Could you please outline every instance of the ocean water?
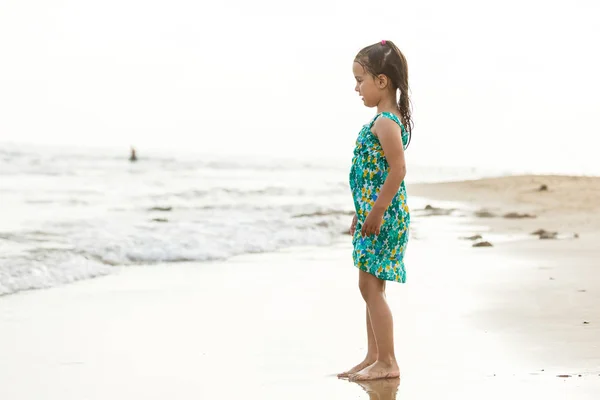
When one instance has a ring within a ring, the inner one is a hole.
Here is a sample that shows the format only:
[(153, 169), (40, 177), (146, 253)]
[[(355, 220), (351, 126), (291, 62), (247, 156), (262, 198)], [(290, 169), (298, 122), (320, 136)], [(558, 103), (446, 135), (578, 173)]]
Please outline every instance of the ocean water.
[[(347, 232), (353, 211), (351, 196), (347, 180), (350, 159), (342, 162), (328, 160), (306, 161), (246, 156), (242, 157), (159, 153), (145, 154), (135, 163), (129, 162), (125, 151), (90, 149), (39, 148), (0, 144), (0, 296), (24, 290), (45, 288), (108, 274), (128, 265), (172, 262), (224, 260), (238, 254), (267, 252), (298, 245), (328, 245), (340, 240), (348, 240)], [(491, 172), (466, 169), (411, 167), (408, 181), (417, 182), (480, 177)], [(409, 207), (420, 207), (423, 199), (410, 198)]]

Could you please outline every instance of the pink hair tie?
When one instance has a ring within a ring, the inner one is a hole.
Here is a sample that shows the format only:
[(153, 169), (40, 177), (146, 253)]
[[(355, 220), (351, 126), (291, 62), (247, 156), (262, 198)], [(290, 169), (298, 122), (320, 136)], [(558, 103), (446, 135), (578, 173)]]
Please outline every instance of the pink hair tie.
[(386, 42), (386, 40), (382, 40), (381, 43), (381, 44), (385, 46)]

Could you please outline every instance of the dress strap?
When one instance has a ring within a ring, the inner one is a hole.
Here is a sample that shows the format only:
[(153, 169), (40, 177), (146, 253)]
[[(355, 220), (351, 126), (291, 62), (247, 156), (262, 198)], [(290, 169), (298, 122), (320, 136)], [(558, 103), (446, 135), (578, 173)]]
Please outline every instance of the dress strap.
[(377, 114), (374, 119), (370, 122), (369, 128), (373, 128), (372, 127), (377, 119), (381, 116), (392, 120), (398, 124), (402, 131), (403, 129), (403, 125), (399, 119), (395, 114), (388, 112), (383, 112), (378, 114)]

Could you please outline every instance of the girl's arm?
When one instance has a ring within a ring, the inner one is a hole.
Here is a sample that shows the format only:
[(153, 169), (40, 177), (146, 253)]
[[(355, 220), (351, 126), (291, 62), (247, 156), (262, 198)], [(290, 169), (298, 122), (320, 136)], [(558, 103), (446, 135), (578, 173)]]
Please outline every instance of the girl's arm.
[(380, 190), (379, 194), (361, 229), (361, 235), (366, 236), (373, 234), (379, 234), (384, 214), (397, 192), (406, 174), (406, 168), (403, 145), (400, 127), (393, 121), (387, 118), (382, 118), (376, 121), (375, 127), (376, 135), (380, 142), (389, 166), (389, 171), (386, 179)]
[(402, 133), (400, 127), (393, 121), (387, 118), (380, 118), (375, 125), (376, 135), (380, 142), (389, 166), (389, 171), (386, 179), (380, 190), (378, 197), (373, 207), (373, 210), (378, 210), (383, 214), (399, 190), (400, 186), (406, 175), (406, 166), (402, 138)]

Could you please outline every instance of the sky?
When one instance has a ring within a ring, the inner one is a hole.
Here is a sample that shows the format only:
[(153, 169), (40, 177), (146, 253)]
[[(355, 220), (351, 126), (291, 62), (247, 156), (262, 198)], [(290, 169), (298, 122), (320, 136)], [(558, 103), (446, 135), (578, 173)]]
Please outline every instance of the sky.
[(600, 162), (596, 155), (600, 132), (600, 52), (596, 51), (600, 33), (600, 3), (592, 0), (553, 1), (511, 0), (500, 2), (423, 0), (417, 1), (258, 1), (127, 0), (81, 1), (1, 0), (0, 9), (0, 142), (98, 147), (135, 145), (140, 153), (152, 149), (218, 154), (226, 158), (241, 154), (298, 158), (327, 158), (349, 161), (359, 128), (373, 116), (376, 110), (364, 107), (353, 87), (352, 60), (360, 48), (383, 39), (393, 40), (407, 57), (414, 123), (413, 138), (407, 154), (408, 164), (523, 168), (572, 173), (600, 173)]

